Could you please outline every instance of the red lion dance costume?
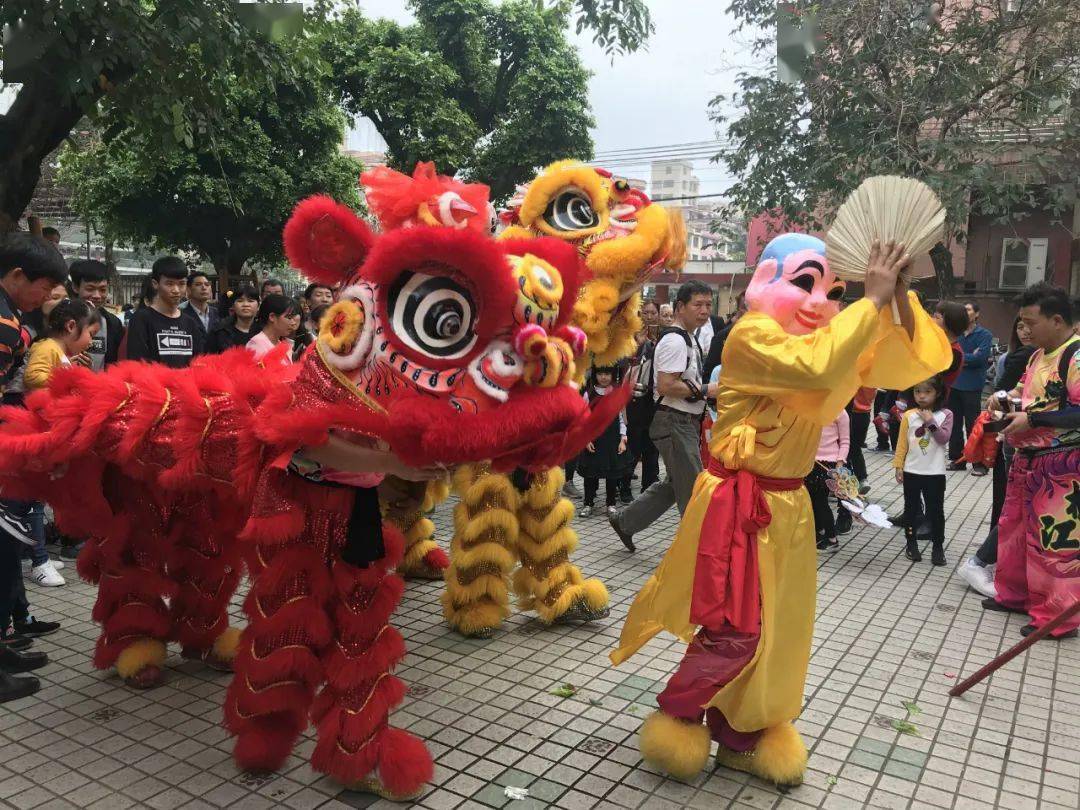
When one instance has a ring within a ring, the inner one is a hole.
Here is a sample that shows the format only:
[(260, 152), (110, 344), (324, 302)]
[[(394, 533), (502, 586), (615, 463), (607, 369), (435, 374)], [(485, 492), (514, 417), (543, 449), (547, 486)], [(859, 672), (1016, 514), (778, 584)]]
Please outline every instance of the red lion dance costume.
[[(405, 652), (401, 635), (388, 623), (404, 588), (393, 570), (402, 557), (403, 537), (391, 524), (381, 526), (375, 489), (340, 484), (305, 465), (302, 448), (325, 444), (330, 433), (357, 443), (384, 442), (408, 465), (486, 464), (496, 471), (547, 469), (579, 451), (624, 404), (617, 396), (605, 413), (590, 412), (570, 382), (585, 340), (567, 321), (579, 290), (579, 260), (573, 248), (553, 240), (495, 241), (475, 228), (435, 227), (422, 223), (376, 236), (350, 210), (320, 196), (300, 203), (284, 232), (290, 262), (316, 281), (343, 286), (302, 364), (260, 367), (244, 349), (201, 359), (182, 372), (129, 361), (99, 375), (77, 367), (58, 372), (48, 390), (29, 396), (26, 410), (4, 408), (0, 430), (0, 483), (10, 495), (50, 501), (63, 532), (90, 538), (79, 560), (79, 573), (100, 586), (93, 616), (103, 626), (94, 661), (138, 684), (159, 678), (167, 641), (177, 641), (189, 655), (235, 669), (225, 704), (225, 724), (236, 737), (235, 758), (244, 769), (271, 770), (281, 766), (310, 720), (318, 726), (312, 766), (346, 784), (398, 799), (416, 794), (432, 774), (432, 760), (422, 741), (389, 725), (388, 714), (403, 698), (405, 687), (391, 672)], [(226, 609), (244, 564), (253, 582), (244, 604), (249, 623), (241, 635), (227, 627)], [(553, 351), (527, 358), (513, 349), (519, 333), (542, 336)]]

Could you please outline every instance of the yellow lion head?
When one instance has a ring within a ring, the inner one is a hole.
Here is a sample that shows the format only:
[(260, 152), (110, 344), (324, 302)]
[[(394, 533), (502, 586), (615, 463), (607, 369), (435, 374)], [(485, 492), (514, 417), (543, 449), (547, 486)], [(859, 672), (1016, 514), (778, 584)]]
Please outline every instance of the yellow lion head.
[(608, 364), (634, 353), (634, 334), (642, 328), (637, 313), (640, 303), (640, 291), (651, 275), (661, 267), (680, 269), (685, 261), (685, 230), (680, 213), (653, 203), (645, 193), (607, 171), (571, 159), (551, 164), (526, 186), (519, 188), (502, 220), (509, 225), (502, 233), (503, 238), (550, 236), (576, 245), (593, 277), (582, 286), (572, 321), (585, 332), (596, 364)]

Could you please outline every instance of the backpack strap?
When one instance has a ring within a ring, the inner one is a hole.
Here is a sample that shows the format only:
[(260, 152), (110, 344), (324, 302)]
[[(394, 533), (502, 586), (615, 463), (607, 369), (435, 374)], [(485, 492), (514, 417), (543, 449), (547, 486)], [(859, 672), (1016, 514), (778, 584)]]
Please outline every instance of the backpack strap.
[(1060, 403), (1060, 408), (1067, 408), (1070, 404), (1067, 384), (1069, 367), (1077, 351), (1080, 350), (1080, 340), (1074, 340), (1065, 347), (1059, 360), (1058, 369), (1058, 376), (1062, 383), (1062, 391)]

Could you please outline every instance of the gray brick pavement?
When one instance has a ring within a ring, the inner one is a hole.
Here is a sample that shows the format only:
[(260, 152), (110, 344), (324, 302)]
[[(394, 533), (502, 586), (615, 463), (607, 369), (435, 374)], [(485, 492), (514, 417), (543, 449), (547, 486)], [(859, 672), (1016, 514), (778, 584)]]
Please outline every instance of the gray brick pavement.
[[(410, 651), (399, 673), (411, 688), (394, 721), (427, 739), (437, 762), (435, 781), (416, 806), (431, 808), (719, 808), (1078, 808), (1080, 792), (1080, 644), (1043, 642), (958, 700), (946, 697), (951, 684), (1018, 640), (1022, 617), (985, 612), (952, 571), (983, 537), (989, 507), (989, 478), (950, 474), (947, 505), (948, 568), (905, 560), (899, 533), (857, 527), (836, 552), (819, 559), (817, 621), (804, 712), (797, 724), (812, 748), (806, 784), (785, 794), (726, 769), (703, 774), (690, 785), (664, 778), (639, 760), (636, 731), (683, 651), (677, 640), (659, 637), (618, 670), (607, 663), (628, 605), (656, 565), (675, 528), (674, 512), (638, 538), (638, 553), (627, 554), (602, 517), (576, 520), (582, 543), (574, 558), (587, 574), (602, 577), (612, 594), (612, 616), (593, 626), (545, 628), (529, 615), (514, 615), (492, 641), (464, 641), (444, 626), (438, 600), (441, 583), (411, 583), (394, 621), (404, 634)], [(53, 590), (28, 586), (38, 614), (64, 621), (63, 630), (37, 644), (51, 655), (38, 696), (0, 706), (0, 801), (5, 807), (304, 808), (384, 807), (390, 804), (344, 791), (306, 765), (314, 742), (306, 736), (279, 775), (240, 775), (230, 758), (231, 741), (219, 725), (227, 677), (171, 654), (164, 686), (145, 693), (130, 692), (114, 675), (93, 670), (90, 659), (97, 631), (90, 618), (94, 589), (76, 581), (69, 565), (67, 586)], [(877, 501), (894, 512), (900, 499), (885, 454), (868, 454)], [(435, 516), (441, 539), (448, 539), (451, 511), (444, 505)], [(570, 699), (550, 694), (563, 682), (579, 689)], [(507, 799), (505, 786), (525, 787), (528, 799)], [(913, 734), (896, 731), (899, 720), (914, 725)]]

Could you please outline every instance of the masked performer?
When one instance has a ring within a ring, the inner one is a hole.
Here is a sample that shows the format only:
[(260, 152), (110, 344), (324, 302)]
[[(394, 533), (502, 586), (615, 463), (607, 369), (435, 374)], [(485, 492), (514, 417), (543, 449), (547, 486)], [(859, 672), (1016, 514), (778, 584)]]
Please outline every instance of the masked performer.
[[(947, 339), (896, 279), (907, 258), (898, 246), (875, 247), (866, 276), (865, 297), (840, 311), (845, 287), (829, 269), (823, 241), (806, 235), (788, 234), (775, 238), (764, 251), (745, 295), (749, 311), (733, 328), (724, 349), (708, 468), (700, 475), (673, 545), (631, 606), (613, 662), (622, 663), (664, 628), (690, 644), (683, 660), (658, 699), (659, 709), (642, 726), (640, 744), (644, 758), (675, 777), (691, 779), (706, 765), (711, 739), (719, 743), (717, 762), (782, 786), (801, 783), (807, 751), (792, 722), (800, 712), (814, 619), (816, 554), (812, 511), (802, 480), (812, 467), (822, 425), (832, 422), (861, 385), (900, 390), (946, 368), (952, 358)], [(895, 325), (891, 306), (894, 292), (901, 324)]]

